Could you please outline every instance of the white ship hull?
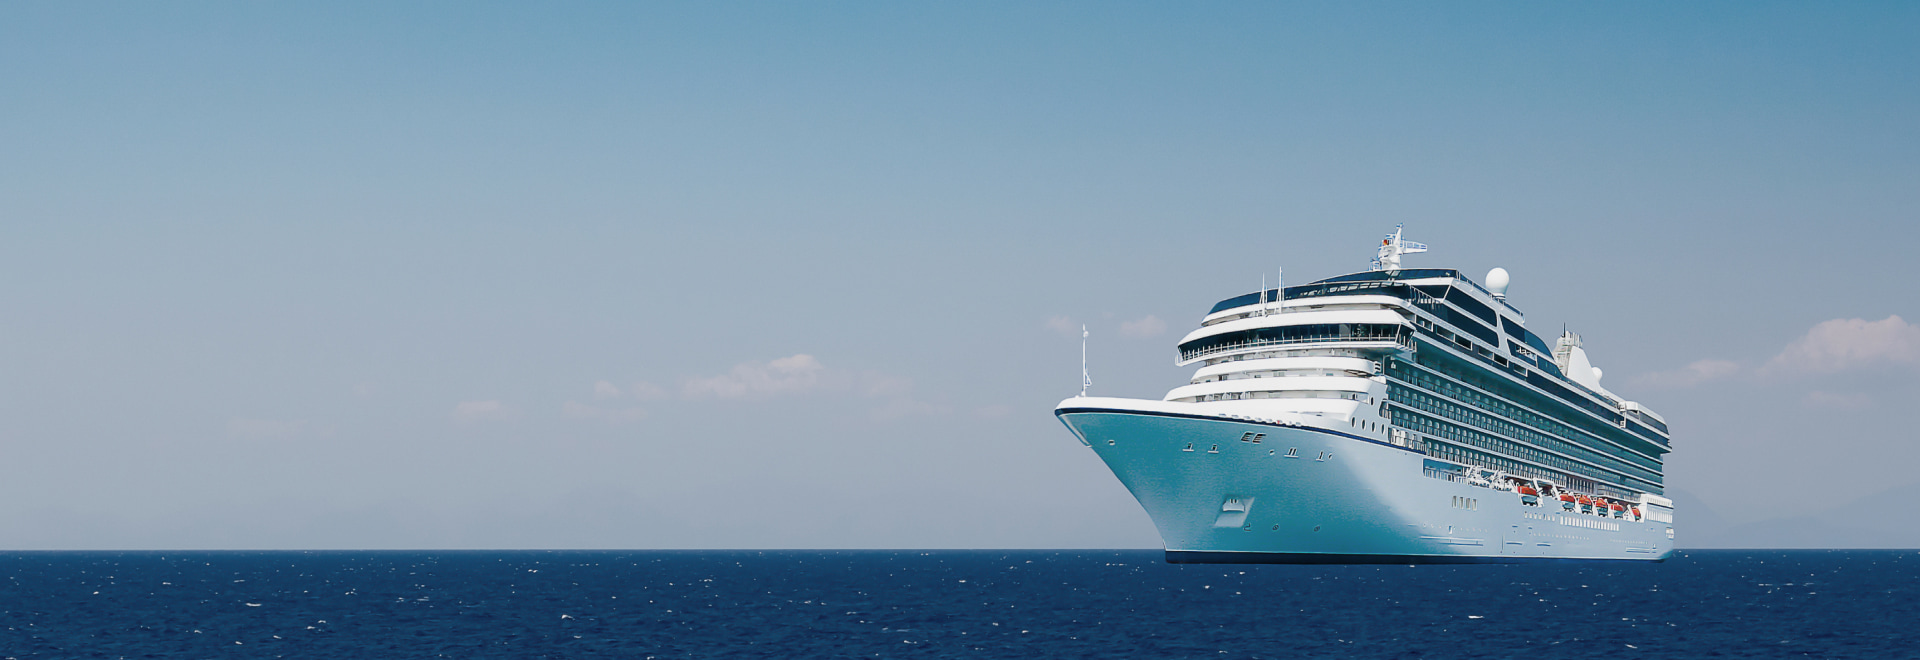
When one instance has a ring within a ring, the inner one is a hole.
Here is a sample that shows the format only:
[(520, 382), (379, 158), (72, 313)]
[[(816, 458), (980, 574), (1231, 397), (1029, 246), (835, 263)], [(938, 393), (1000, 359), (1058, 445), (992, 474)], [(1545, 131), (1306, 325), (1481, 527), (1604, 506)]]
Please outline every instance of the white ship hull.
[(1419, 451), (1391, 444), (1384, 433), (1352, 428), (1346, 418), (1303, 415), (1275, 421), (1228, 414), (1220, 406), (1078, 396), (1060, 403), (1055, 415), (1095, 451), (1150, 515), (1165, 543), (1168, 561), (1178, 563), (1429, 563), (1567, 560), (1664, 560), (1672, 551), (1671, 516), (1666, 521), (1563, 512), (1557, 499), (1526, 505), (1519, 493), (1446, 478), (1445, 474), (1427, 470), (1428, 457)]

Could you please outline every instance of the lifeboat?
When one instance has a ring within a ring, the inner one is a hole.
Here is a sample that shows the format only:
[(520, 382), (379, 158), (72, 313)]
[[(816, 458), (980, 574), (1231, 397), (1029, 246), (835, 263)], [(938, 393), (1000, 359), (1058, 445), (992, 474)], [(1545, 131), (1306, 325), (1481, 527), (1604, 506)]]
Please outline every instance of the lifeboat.
[(1618, 518), (1623, 517), (1625, 512), (1625, 507), (1622, 505), (1614, 502), (1610, 507), (1613, 517)]
[(1538, 491), (1532, 487), (1523, 485), (1518, 488), (1523, 504), (1530, 506), (1537, 506), (1539, 502)]
[(1576, 506), (1575, 498), (1571, 495), (1563, 494), (1559, 496), (1563, 510), (1570, 512), (1574, 510)]
[(1593, 500), (1583, 496), (1578, 499), (1581, 513), (1593, 513)]
[(1635, 521), (1638, 521), (1642, 519), (1641, 513), (1637, 507), (1633, 507), (1631, 510), (1632, 516)]

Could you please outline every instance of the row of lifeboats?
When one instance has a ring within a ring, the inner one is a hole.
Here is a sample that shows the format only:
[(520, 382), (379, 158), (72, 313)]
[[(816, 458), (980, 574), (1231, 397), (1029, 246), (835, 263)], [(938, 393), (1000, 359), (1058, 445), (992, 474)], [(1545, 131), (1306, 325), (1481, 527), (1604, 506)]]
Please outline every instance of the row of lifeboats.
[[(1564, 512), (1634, 520), (1638, 521), (1642, 519), (1642, 515), (1638, 507), (1600, 497), (1589, 496), (1562, 491), (1557, 494), (1557, 499)], [(1541, 506), (1541, 492), (1527, 483), (1518, 483), (1517, 490), (1523, 504), (1529, 506)]]
[(1642, 515), (1638, 507), (1602, 497), (1573, 493), (1560, 489), (1550, 481), (1543, 479), (1533, 480), (1494, 470), (1483, 471), (1476, 469), (1468, 473), (1468, 484), (1476, 486), (1485, 487), (1504, 492), (1517, 492), (1525, 506), (1543, 506), (1542, 497), (1557, 499), (1563, 512), (1642, 521)]
[[(1577, 513), (1624, 519), (1629, 517), (1637, 522), (1643, 518), (1638, 506), (1630, 506), (1603, 498), (1562, 492), (1557, 497), (1562, 510), (1569, 513)], [(1531, 486), (1522, 485), (1518, 488), (1523, 504), (1530, 506), (1540, 506), (1540, 493)]]
[(1563, 493), (1558, 497), (1563, 511), (1617, 518), (1629, 518), (1638, 522), (1643, 516), (1637, 506), (1630, 506), (1603, 498)]

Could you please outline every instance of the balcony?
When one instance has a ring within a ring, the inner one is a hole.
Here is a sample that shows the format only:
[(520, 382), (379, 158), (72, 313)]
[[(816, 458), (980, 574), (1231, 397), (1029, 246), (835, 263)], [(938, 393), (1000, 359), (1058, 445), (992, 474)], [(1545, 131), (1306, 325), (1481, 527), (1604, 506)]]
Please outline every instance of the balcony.
[(1214, 356), (1256, 349), (1282, 346), (1291, 347), (1302, 347), (1319, 344), (1336, 345), (1345, 348), (1369, 348), (1396, 349), (1410, 352), (1416, 349), (1411, 333), (1403, 329), (1390, 335), (1358, 336), (1335, 333), (1314, 334), (1279, 338), (1264, 338), (1239, 341), (1211, 342), (1207, 345), (1181, 351), (1180, 363), (1186, 363)]

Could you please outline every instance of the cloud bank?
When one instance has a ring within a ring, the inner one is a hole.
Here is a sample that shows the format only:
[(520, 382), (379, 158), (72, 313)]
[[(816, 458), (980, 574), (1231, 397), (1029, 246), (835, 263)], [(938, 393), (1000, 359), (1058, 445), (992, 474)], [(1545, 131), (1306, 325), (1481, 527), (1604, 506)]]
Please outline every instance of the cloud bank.
[(1065, 337), (1079, 337), (1081, 329), (1069, 316), (1059, 315), (1049, 318), (1042, 324), (1044, 328)]
[(1768, 363), (1767, 368), (1773, 371), (1828, 373), (1888, 365), (1920, 365), (1920, 326), (1911, 325), (1895, 314), (1879, 321), (1867, 321), (1859, 318), (1830, 320), (1817, 324), (1804, 336), (1788, 346)]
[(683, 386), (685, 394), (694, 397), (741, 398), (750, 396), (801, 393), (818, 389), (822, 386), (825, 367), (811, 355), (798, 354), (762, 363), (752, 362), (737, 365), (728, 373), (716, 376), (690, 379)]
[[(1895, 366), (1920, 366), (1920, 326), (1907, 323), (1897, 314), (1878, 321), (1857, 318), (1828, 320), (1817, 324), (1757, 369), (1744, 368), (1739, 362), (1721, 359), (1700, 359), (1679, 369), (1642, 374), (1636, 380), (1645, 386), (1675, 388), (1690, 387), (1747, 373), (1765, 376), (1827, 374)], [(1829, 407), (1860, 407), (1862, 399), (1821, 392), (1809, 394), (1808, 402)]]
[(1732, 376), (1742, 371), (1739, 363), (1730, 360), (1710, 359), (1702, 359), (1676, 370), (1646, 374), (1638, 378), (1639, 383), (1652, 387), (1689, 387), (1703, 383)]
[(1140, 319), (1123, 322), (1120, 327), (1120, 334), (1125, 337), (1134, 338), (1150, 338), (1158, 336), (1166, 331), (1167, 325), (1164, 321), (1151, 314)]
[(683, 384), (682, 394), (689, 399), (747, 399), (820, 394), (846, 396), (877, 400), (880, 404), (870, 413), (873, 419), (880, 421), (912, 416), (940, 415), (951, 412), (950, 407), (919, 400), (912, 396), (914, 385), (911, 379), (870, 371), (856, 372), (829, 368), (811, 355), (803, 353), (762, 362), (741, 363), (725, 374), (687, 379)]

